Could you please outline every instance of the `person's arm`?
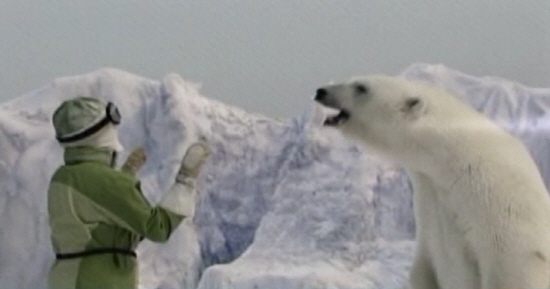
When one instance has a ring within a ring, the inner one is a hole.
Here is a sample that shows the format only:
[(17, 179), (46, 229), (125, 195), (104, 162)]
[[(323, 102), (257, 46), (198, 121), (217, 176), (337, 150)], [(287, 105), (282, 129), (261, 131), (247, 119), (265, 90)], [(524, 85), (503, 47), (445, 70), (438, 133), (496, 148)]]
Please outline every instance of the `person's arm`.
[(115, 175), (111, 181), (110, 192), (106, 192), (98, 195), (93, 199), (97, 209), (109, 222), (127, 229), (155, 242), (163, 242), (167, 241), (170, 235), (183, 220), (185, 216), (158, 206), (151, 206), (142, 193), (139, 184), (124, 176), (119, 175), (117, 179)]
[(144, 197), (140, 189), (139, 184), (135, 185), (130, 194), (125, 193), (114, 196), (114, 200), (107, 205), (109, 213), (117, 215), (112, 219), (119, 219), (124, 226), (153, 241), (161, 242), (167, 240), (172, 232), (185, 217), (193, 217), (195, 212), (196, 198), (197, 193), (195, 187), (196, 180), (204, 163), (210, 152), (209, 146), (204, 142), (197, 142), (189, 147), (183, 159), (174, 184), (157, 207), (152, 207)]

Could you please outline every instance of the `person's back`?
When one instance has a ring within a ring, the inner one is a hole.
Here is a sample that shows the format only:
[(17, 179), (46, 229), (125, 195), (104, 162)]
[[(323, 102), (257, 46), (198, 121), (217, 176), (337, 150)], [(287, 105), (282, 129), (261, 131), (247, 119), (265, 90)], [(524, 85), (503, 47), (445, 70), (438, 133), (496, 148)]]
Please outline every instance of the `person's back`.
[(144, 197), (137, 181), (132, 175), (117, 171), (114, 167), (117, 151), (120, 147), (114, 126), (117, 121), (110, 121), (92, 133), (80, 138), (72, 136), (69, 142), (64, 142), (64, 136), (68, 134), (63, 129), (69, 124), (70, 130), (85, 131), (90, 128), (90, 121), (85, 121), (84, 129), (78, 125), (71, 125), (71, 120), (82, 118), (91, 108), (93, 113), (101, 115), (95, 119), (109, 118), (107, 109), (105, 115), (100, 114), (104, 105), (98, 99), (84, 98), (76, 98), (61, 105), (54, 115), (54, 123), (58, 140), (65, 146), (64, 158), (65, 164), (58, 169), (52, 177), (48, 193), (48, 209), (53, 250), (56, 254), (56, 261), (51, 268), (48, 283), (50, 288), (137, 288), (137, 262), (134, 250), (143, 238), (158, 242), (165, 242), (183, 219), (193, 215), (194, 197), (194, 181), (202, 164), (209, 151), (205, 144), (194, 145), (194, 154), (186, 154), (188, 167), (185, 166), (185, 158), (176, 183), (160, 206), (152, 206)]

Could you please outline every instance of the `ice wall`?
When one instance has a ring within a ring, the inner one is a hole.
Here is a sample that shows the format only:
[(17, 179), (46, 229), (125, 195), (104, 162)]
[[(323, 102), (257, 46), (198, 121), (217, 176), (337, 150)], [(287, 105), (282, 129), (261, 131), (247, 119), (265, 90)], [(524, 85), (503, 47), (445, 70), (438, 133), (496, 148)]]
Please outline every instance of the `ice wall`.
[(412, 207), (408, 182), (400, 171), (391, 169), (383, 170), (381, 166), (335, 132), (320, 129), (317, 120), (322, 112), (315, 108), (309, 114), (297, 119), (297, 131), (293, 147), (281, 169), (281, 177), (271, 199), (271, 207), (262, 220), (251, 245), (238, 260), (226, 265), (218, 265), (208, 268), (198, 288), (381, 288), (395, 287), (404, 284), (411, 258), (413, 230)]

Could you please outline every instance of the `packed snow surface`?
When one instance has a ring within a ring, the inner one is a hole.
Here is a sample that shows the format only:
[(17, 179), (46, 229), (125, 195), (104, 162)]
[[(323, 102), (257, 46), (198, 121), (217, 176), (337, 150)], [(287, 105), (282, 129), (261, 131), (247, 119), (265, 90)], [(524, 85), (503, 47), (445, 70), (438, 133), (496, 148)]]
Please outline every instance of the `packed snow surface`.
[[(200, 198), (196, 217), (181, 224), (167, 244), (155, 244), (144, 240), (138, 249), (141, 288), (350, 288), (396, 288), (405, 286), (414, 248), (414, 224), (410, 185), (404, 171), (374, 159), (355, 145), (342, 138), (338, 132), (320, 127), (324, 114), (323, 109), (313, 104), (304, 114), (288, 120), (280, 121), (255, 114), (201, 96), (197, 85), (184, 81), (179, 75), (167, 75), (163, 80), (150, 80), (114, 69), (103, 69), (86, 75), (58, 78), (49, 85), (0, 106), (0, 282), (3, 288), (45, 288), (47, 272), (54, 257), (50, 245), (46, 203), (46, 191), (49, 179), (56, 168), (62, 164), (62, 150), (56, 142), (51, 124), (51, 114), (61, 101), (80, 95), (92, 96), (115, 102), (121, 109), (123, 121), (120, 127), (121, 141), (125, 148), (120, 164), (131, 150), (139, 146), (146, 147), (147, 162), (138, 175), (147, 198), (157, 203), (172, 183), (180, 160), (187, 146), (202, 137), (212, 145), (212, 153), (198, 182)], [(450, 91), (523, 140), (534, 156), (548, 185), (550, 179), (549, 124), (550, 89), (535, 89), (498, 78), (478, 78), (449, 69), (442, 65), (413, 64), (402, 72), (404, 77), (427, 81)]]

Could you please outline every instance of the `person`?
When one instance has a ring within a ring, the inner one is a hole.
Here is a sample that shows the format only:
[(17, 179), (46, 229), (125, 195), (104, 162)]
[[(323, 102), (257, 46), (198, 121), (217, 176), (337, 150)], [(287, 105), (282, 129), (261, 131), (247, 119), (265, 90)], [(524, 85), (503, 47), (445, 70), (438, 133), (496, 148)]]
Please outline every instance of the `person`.
[(113, 103), (106, 103), (98, 99), (89, 97), (79, 97), (62, 103), (55, 111), (52, 118), (57, 140), (64, 148), (64, 165), (60, 166), (52, 177), (48, 191), (48, 209), (52, 248), (56, 255), (56, 259), (49, 272), (48, 281), (49, 288), (119, 288), (137, 288), (138, 271), (135, 249), (140, 241), (146, 238), (155, 242), (165, 242), (184, 219), (193, 216), (196, 196), (195, 181), (209, 153), (209, 147), (206, 142), (200, 141), (191, 145), (184, 156), (174, 184), (159, 205), (153, 206), (146, 200), (141, 191), (139, 182), (130, 174), (115, 169), (117, 153), (123, 149), (118, 139), (116, 127), (121, 121), (120, 113)]

